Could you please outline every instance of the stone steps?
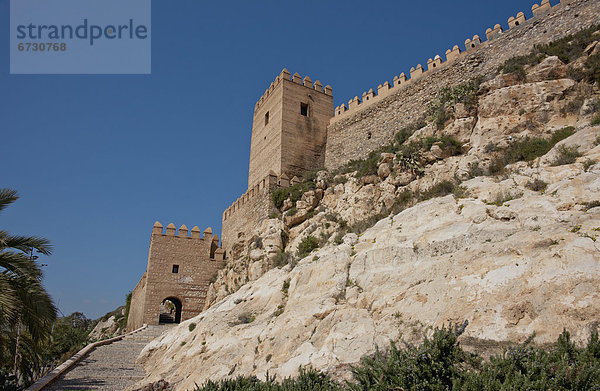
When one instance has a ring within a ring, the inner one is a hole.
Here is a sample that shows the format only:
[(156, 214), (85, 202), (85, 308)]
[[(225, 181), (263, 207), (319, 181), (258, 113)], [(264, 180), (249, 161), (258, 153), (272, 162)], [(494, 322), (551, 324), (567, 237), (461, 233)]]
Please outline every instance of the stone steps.
[(49, 391), (78, 390), (105, 390), (115, 391), (122, 390), (142, 379), (145, 373), (142, 367), (135, 365), (135, 360), (146, 344), (174, 326), (175, 325), (163, 325), (159, 326), (150, 326), (139, 332), (107, 345), (97, 347), (56, 380), (44, 389)]

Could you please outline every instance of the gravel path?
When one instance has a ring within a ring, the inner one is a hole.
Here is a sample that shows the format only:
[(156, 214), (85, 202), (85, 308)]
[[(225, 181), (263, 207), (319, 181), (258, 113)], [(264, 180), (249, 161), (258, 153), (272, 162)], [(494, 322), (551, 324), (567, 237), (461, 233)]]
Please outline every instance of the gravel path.
[(144, 372), (143, 367), (135, 365), (136, 358), (147, 343), (167, 330), (170, 326), (149, 326), (145, 330), (108, 345), (97, 347), (68, 371), (61, 376), (54, 382), (44, 389), (48, 391), (79, 390), (104, 390), (117, 391), (122, 390), (143, 378)]

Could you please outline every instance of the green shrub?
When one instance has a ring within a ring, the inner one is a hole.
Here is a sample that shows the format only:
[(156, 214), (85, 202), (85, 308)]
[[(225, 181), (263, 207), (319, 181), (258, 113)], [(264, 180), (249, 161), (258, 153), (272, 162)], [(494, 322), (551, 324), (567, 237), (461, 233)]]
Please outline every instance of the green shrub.
[[(598, 30), (599, 25), (596, 25), (572, 35), (569, 35), (546, 45), (536, 45), (529, 55), (513, 57), (506, 61), (503, 65), (499, 67), (498, 71), (504, 73), (514, 73), (520, 81), (526, 81), (526, 76), (525, 67), (537, 65), (545, 58), (551, 56), (558, 56), (562, 62), (569, 63), (580, 57), (587, 46), (596, 39), (592, 34)], [(569, 76), (579, 80), (585, 79), (589, 82), (599, 81), (600, 72), (599, 65), (600, 60), (600, 56), (590, 56), (585, 62), (586, 70), (577, 74), (570, 73)]]
[(272, 191), (271, 196), (273, 202), (276, 208), (280, 208), (283, 206), (283, 202), (288, 198), (295, 204), (302, 196), (307, 191), (315, 189), (316, 185), (315, 185), (314, 181), (306, 181), (306, 180), (302, 182), (290, 187), (284, 188), (279, 188)]
[(507, 60), (500, 66), (498, 71), (504, 74), (512, 73), (516, 75), (517, 79), (522, 82), (526, 81), (526, 76), (525, 67), (528, 66), (537, 64), (542, 61), (545, 56), (542, 54), (535, 51), (527, 55), (514, 57)]
[(530, 181), (524, 186), (527, 188), (533, 191), (542, 191), (546, 190), (548, 184), (544, 181), (538, 178), (534, 179), (536, 180)]
[(520, 161), (531, 161), (549, 152), (554, 146), (558, 142), (574, 134), (574, 127), (566, 127), (555, 131), (549, 139), (527, 137), (517, 141), (512, 142), (509, 146), (498, 152), (497, 156), (490, 162), (489, 172), (492, 176), (501, 173), (506, 165)]
[(194, 330), (196, 328), (196, 324), (194, 323), (190, 323), (188, 327), (188, 328), (190, 332)]
[(343, 243), (343, 238), (344, 234), (343, 233), (339, 233), (335, 236), (334, 241), (334, 243), (338, 245), (339, 245)]
[(598, 114), (594, 116), (591, 123), (592, 126), (600, 125), (600, 114)]
[(423, 140), (423, 142), (425, 149), (430, 150), (434, 143), (441, 143), (440, 148), (444, 151), (448, 153), (452, 156), (454, 156), (462, 154), (462, 144), (452, 136), (444, 135), (440, 137), (428, 137)]
[(319, 247), (319, 243), (318, 239), (311, 235), (309, 235), (303, 238), (298, 246), (297, 255), (299, 258), (303, 258)]
[(289, 209), (286, 213), (287, 216), (292, 216), (296, 214), (297, 212), (297, 208), (295, 207), (293, 207)]
[(250, 313), (246, 312), (244, 312), (238, 316), (238, 320), (237, 324), (247, 324), (251, 323), (255, 320), (255, 316)]
[(287, 296), (290, 285), (290, 279), (288, 278), (283, 282), (281, 291)]
[(591, 167), (597, 163), (593, 160), (591, 159), (587, 159), (583, 162), (584, 170), (587, 171), (588, 171), (590, 167)]
[(451, 390), (455, 381), (460, 378), (461, 370), (466, 367), (472, 367), (473, 358), (461, 349), (457, 341), (458, 336), (463, 333), (467, 322), (460, 327), (435, 329), (431, 338), (426, 336), (422, 344), (418, 346), (405, 343), (402, 349), (392, 342), (389, 348), (385, 351), (378, 350), (372, 355), (363, 357), (359, 366), (352, 366), (353, 382), (348, 384), (348, 388), (353, 391), (372, 390)]
[(578, 150), (577, 146), (566, 147), (562, 145), (558, 147), (558, 155), (555, 160), (550, 164), (553, 166), (558, 166), (562, 165), (571, 164), (575, 162), (578, 157), (583, 156)]
[(596, 200), (595, 201), (587, 202), (583, 202), (582, 204), (584, 207), (584, 211), (588, 211), (588, 210), (593, 208), (600, 207), (600, 201)]
[(428, 109), (428, 115), (430, 119), (435, 125), (438, 130), (442, 129), (447, 121), (453, 118), (453, 114), (449, 113), (449, 108), (461, 102), (469, 110), (476, 106), (477, 102), (476, 95), (482, 79), (478, 79), (451, 87), (445, 87), (440, 90), (436, 99), (430, 102)]
[(276, 267), (280, 267), (284, 266), (288, 264), (290, 259), (291, 259), (291, 255), (290, 254), (286, 252), (281, 251), (277, 253), (273, 259), (273, 266)]
[(197, 387), (196, 391), (386, 391), (406, 390), (425, 391), (448, 391), (557, 390), (598, 390), (600, 386), (600, 342), (597, 331), (593, 332), (585, 347), (578, 347), (571, 341), (569, 332), (563, 331), (555, 344), (546, 349), (533, 345), (533, 335), (522, 344), (507, 348), (502, 354), (493, 356), (486, 363), (477, 355), (462, 350), (457, 338), (464, 332), (467, 322), (461, 325), (434, 329), (430, 338), (426, 335), (420, 346), (404, 343), (400, 346), (392, 342), (386, 350), (377, 349), (373, 354), (363, 357), (359, 365), (351, 366), (352, 379), (343, 384), (335, 383), (328, 374), (301, 367), (298, 377), (285, 379), (280, 383), (275, 383), (275, 377), (268, 376), (266, 382), (253, 377), (240, 377), (221, 381), (217, 383), (209, 381), (201, 387)]
[(418, 195), (418, 200), (422, 201), (451, 194), (455, 191), (457, 185), (453, 182), (445, 180), (434, 185), (426, 191), (422, 192)]
[(263, 241), (261, 237), (257, 237), (254, 241), (255, 248), (262, 249), (263, 247)]
[[(298, 376), (294, 378), (284, 378), (281, 383), (277, 383), (274, 377), (270, 377), (267, 371), (267, 380), (263, 381), (254, 376), (248, 377), (239, 377), (235, 379), (228, 379), (217, 382), (209, 381), (202, 386), (196, 388), (196, 391), (341, 391), (345, 388), (330, 378), (330, 376), (309, 368), (300, 368), (300, 372)], [(267, 355), (266, 357), (272, 358)]]

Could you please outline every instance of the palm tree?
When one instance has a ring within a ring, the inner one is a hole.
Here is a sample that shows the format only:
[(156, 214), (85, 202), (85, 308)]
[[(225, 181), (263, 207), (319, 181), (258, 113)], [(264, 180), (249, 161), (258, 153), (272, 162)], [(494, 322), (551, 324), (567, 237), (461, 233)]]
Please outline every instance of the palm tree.
[[(51, 255), (52, 248), (48, 240), (34, 236), (27, 236), (11, 235), (6, 231), (0, 230), (0, 361), (5, 370), (12, 370), (13, 374), (19, 379), (26, 382), (31, 379), (42, 364), (41, 355), (43, 343), (49, 338), (53, 322), (56, 318), (56, 309), (49, 295), (41, 283), (42, 273), (40, 268), (29, 253), (35, 251), (44, 255)], [(0, 189), (0, 211), (18, 199), (17, 191), (9, 189)], [(13, 364), (11, 369), (6, 367), (9, 362)]]

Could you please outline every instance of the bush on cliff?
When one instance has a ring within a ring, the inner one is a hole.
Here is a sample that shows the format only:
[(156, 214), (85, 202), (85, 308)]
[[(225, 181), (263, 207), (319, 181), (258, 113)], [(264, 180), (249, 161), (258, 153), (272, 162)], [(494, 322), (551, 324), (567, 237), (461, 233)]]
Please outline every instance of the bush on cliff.
[(493, 175), (501, 173), (506, 165), (520, 161), (531, 161), (547, 153), (560, 141), (572, 135), (575, 131), (573, 127), (566, 127), (556, 131), (550, 139), (546, 139), (537, 137), (532, 138), (528, 137), (517, 141), (512, 142), (509, 146), (500, 151), (496, 157), (492, 161), (489, 168), (489, 173)]
[[(525, 66), (536, 66), (547, 57), (552, 56), (557, 56), (563, 63), (569, 63), (575, 60), (581, 56), (588, 45), (598, 39), (592, 34), (600, 29), (600, 25), (594, 25), (575, 34), (566, 36), (560, 39), (545, 45), (536, 45), (534, 49), (530, 54), (522, 56), (518, 56), (508, 59), (504, 64), (500, 66), (498, 71), (504, 73), (514, 73), (521, 82), (526, 80)], [(587, 71), (570, 76), (578, 80), (585, 79), (589, 82), (594, 82), (594, 75), (600, 75), (600, 71), (597, 71), (598, 65), (594, 65), (594, 58), (587, 65)]]
[(302, 239), (299, 245), (298, 246), (297, 255), (299, 259), (303, 258), (319, 247), (319, 243), (318, 239), (311, 235), (309, 235)]
[(201, 387), (197, 387), (195, 391), (224, 391), (228, 390), (253, 391), (274, 391), (337, 390), (341, 391), (400, 390), (463, 390), (467, 391), (484, 390), (600, 390), (600, 342), (597, 332), (593, 332), (586, 347), (578, 347), (571, 341), (569, 332), (564, 331), (553, 346), (548, 349), (543, 349), (532, 344), (533, 336), (522, 344), (506, 349), (503, 354), (495, 356), (485, 363), (480, 356), (464, 351), (457, 341), (466, 326), (466, 321), (463, 325), (437, 329), (418, 346), (405, 343), (400, 347), (393, 342), (387, 350), (378, 350), (372, 355), (363, 357), (359, 365), (351, 367), (353, 380), (340, 384), (332, 380), (330, 376), (311, 369), (301, 369), (299, 376), (285, 379), (280, 383), (275, 382), (276, 378), (267, 376), (267, 381), (262, 381), (254, 377), (243, 377), (215, 382), (209, 382)]

